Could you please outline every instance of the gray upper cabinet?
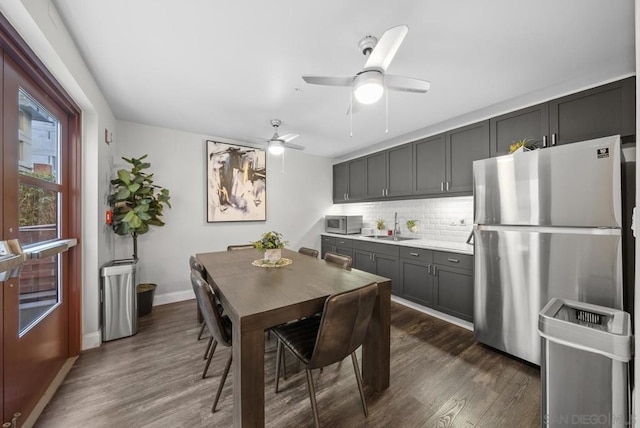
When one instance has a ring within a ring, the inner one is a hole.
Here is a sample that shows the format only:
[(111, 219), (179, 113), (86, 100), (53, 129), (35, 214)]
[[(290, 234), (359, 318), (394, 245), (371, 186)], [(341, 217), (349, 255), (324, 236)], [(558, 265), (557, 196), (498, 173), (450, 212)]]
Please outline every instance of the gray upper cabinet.
[(481, 122), (453, 130), (445, 133), (446, 145), (447, 179), (444, 187), (446, 192), (471, 194), (473, 189), (473, 161), (487, 158), (490, 156), (489, 149), (489, 138), (490, 134), (489, 119)]
[(387, 163), (388, 167), (387, 178), (387, 197), (404, 196), (413, 194), (413, 163), (412, 144), (404, 144), (406, 145), (387, 150)]
[(445, 133), (434, 136), (417, 141), (413, 143), (414, 177), (414, 186), (413, 190), (415, 194), (426, 195), (441, 194), (444, 190), (444, 183), (446, 180), (446, 170), (445, 157), (446, 153), (445, 140)]
[(366, 198), (378, 198), (386, 196), (387, 182), (387, 152), (385, 151), (365, 157), (366, 167)]
[(333, 165), (333, 199), (334, 203), (350, 201), (355, 201), (362, 200), (365, 196), (365, 162), (364, 158), (360, 158), (344, 163)]
[(635, 136), (635, 77), (626, 79), (550, 101), (549, 105), (550, 125), (550, 145), (564, 144), (618, 134), (624, 137)]
[(346, 201), (348, 189), (348, 163), (341, 163), (333, 166), (333, 202), (342, 202)]
[(412, 148), (411, 143), (401, 146), (371, 155), (365, 157), (366, 167), (366, 197), (370, 199), (393, 197), (412, 195)]
[(527, 139), (538, 143), (541, 148), (542, 144), (548, 142), (549, 122), (549, 107), (547, 102), (503, 115), (490, 119), (490, 154), (492, 157), (505, 155), (509, 153), (510, 145), (523, 139)]

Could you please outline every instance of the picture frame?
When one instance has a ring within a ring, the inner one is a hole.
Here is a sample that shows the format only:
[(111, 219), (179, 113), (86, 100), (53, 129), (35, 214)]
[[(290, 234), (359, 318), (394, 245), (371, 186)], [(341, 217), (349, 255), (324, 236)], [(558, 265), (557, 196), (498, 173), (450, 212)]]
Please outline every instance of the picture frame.
[(206, 140), (207, 188), (207, 223), (250, 221), (266, 221), (266, 150), (258, 148)]

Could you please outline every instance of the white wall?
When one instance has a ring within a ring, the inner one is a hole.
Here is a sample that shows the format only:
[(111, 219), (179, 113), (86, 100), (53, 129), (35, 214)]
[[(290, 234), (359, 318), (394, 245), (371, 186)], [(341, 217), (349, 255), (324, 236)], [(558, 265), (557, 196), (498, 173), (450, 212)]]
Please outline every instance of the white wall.
[[(267, 222), (206, 223), (206, 140), (243, 144), (201, 135), (129, 122), (118, 121), (118, 162), (116, 169), (129, 167), (120, 157), (139, 157), (148, 153), (155, 184), (170, 189), (172, 208), (165, 211), (165, 226), (153, 228), (146, 234), (138, 237), (138, 254), (141, 268), (140, 281), (158, 283), (155, 305), (194, 297), (189, 281), (188, 258), (191, 253), (225, 250), (227, 245), (247, 243), (258, 239), (262, 233), (271, 230), (281, 232), (290, 243), (288, 248), (296, 250), (300, 245), (320, 249), (320, 234), (324, 229), (323, 217), (332, 204), (332, 172), (331, 159), (311, 156), (299, 151), (286, 150), (284, 161), (284, 172), (282, 172), (282, 158), (269, 155), (267, 159)], [(116, 258), (126, 258), (132, 255), (132, 243), (131, 238), (116, 236)]]

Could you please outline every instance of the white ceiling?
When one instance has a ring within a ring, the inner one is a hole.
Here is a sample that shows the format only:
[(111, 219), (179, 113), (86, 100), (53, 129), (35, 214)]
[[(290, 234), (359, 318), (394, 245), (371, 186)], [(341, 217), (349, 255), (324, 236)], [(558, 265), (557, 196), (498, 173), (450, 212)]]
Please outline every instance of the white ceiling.
[[(268, 121), (273, 118), (282, 119), (281, 133), (300, 133), (295, 143), (305, 146), (307, 153), (335, 157), (391, 141), (403, 141), (450, 119), (508, 104), (508, 100), (540, 100), (542, 96), (593, 85), (634, 72), (634, 0), (464, 0), (360, 1), (326, 0), (315, 3), (297, 0), (264, 1), (156, 0), (53, 0), (70, 33), (118, 119), (243, 141), (249, 136), (269, 138), (273, 132)], [(367, 33), (380, 37), (386, 29), (401, 24), (409, 25), (409, 32), (389, 69), (389, 73), (430, 80), (432, 89), (426, 94), (391, 92), (388, 97), (389, 134), (385, 134), (385, 102), (370, 106), (353, 116), (353, 137), (349, 137), (349, 88), (310, 86), (301, 79), (302, 74), (347, 75), (358, 73), (365, 61), (356, 44)]]

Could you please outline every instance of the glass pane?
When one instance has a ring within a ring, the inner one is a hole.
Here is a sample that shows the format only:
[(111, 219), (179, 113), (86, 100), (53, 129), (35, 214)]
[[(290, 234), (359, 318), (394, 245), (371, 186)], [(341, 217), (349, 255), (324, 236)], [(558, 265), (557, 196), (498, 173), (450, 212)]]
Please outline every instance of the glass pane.
[(19, 332), (20, 336), (29, 328), (56, 306), (60, 300), (59, 258), (59, 254), (38, 260), (31, 260), (22, 265), (19, 277)]
[(19, 92), (19, 170), (21, 174), (37, 177), (47, 181), (59, 183), (60, 133), (60, 121), (50, 113), (24, 90), (20, 87)]
[(39, 242), (46, 241), (58, 238), (58, 192), (40, 188), (20, 183), (19, 188), (19, 240), (23, 246)]

